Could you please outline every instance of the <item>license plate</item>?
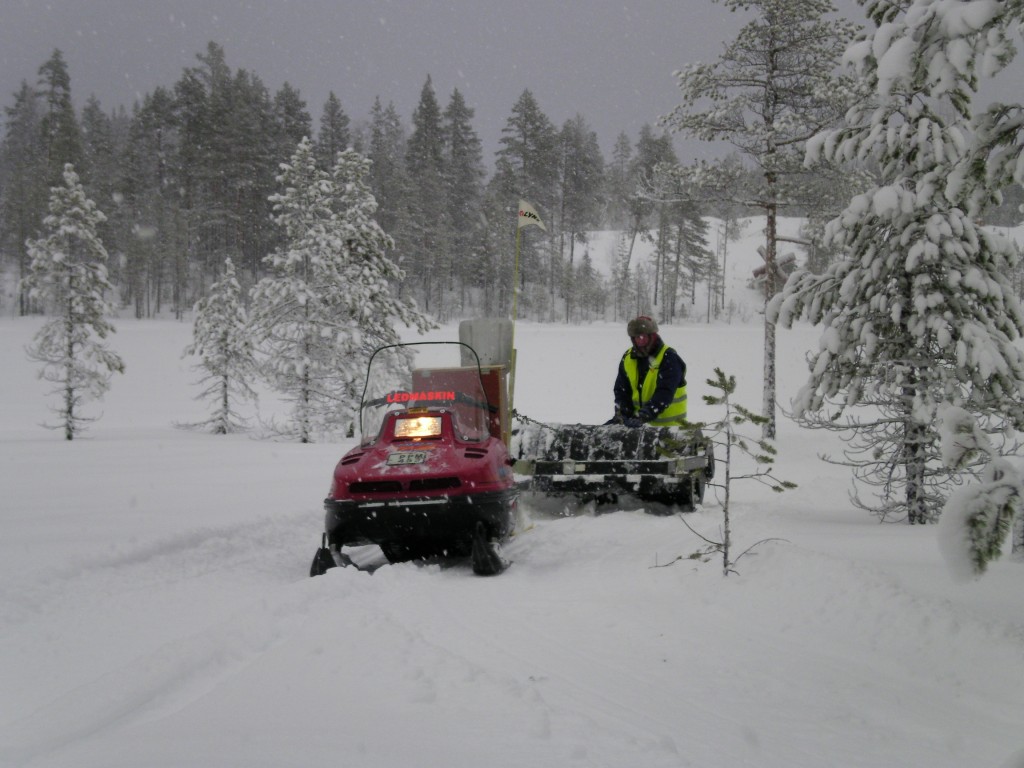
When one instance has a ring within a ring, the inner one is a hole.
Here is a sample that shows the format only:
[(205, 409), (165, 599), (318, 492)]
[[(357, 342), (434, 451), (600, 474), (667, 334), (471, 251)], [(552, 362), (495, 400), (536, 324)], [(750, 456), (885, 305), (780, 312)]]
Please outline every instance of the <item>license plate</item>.
[(387, 465), (406, 465), (423, 463), (426, 459), (428, 454), (424, 451), (403, 451), (399, 452), (393, 452), (389, 454), (387, 461)]

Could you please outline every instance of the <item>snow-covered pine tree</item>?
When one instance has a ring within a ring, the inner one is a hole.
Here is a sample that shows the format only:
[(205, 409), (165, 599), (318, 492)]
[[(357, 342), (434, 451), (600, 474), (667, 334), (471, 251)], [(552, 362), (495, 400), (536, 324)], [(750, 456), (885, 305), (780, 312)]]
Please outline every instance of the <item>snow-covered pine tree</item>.
[[(803, 164), (803, 143), (818, 131), (833, 124), (840, 114), (845, 90), (833, 74), (852, 29), (845, 21), (834, 17), (835, 5), (829, 0), (716, 0), (731, 11), (753, 12), (755, 16), (726, 47), (716, 63), (690, 65), (676, 73), (684, 102), (663, 120), (670, 129), (704, 140), (729, 141), (762, 170), (756, 186), (746, 190), (744, 203), (762, 208), (766, 217), (767, 299), (776, 293), (777, 217), (780, 211), (801, 199), (801, 184), (810, 174)], [(765, 322), (765, 340), (763, 404), (765, 438), (775, 438), (776, 427), (775, 326)]]
[(272, 273), (252, 287), (251, 316), (258, 347), (263, 354), (262, 372), (272, 387), (293, 404), (291, 422), (282, 430), (304, 443), (311, 442), (316, 431), (338, 426), (335, 419), (343, 414), (336, 402), (337, 396), (325, 386), (325, 381), (350, 365), (335, 339), (345, 321), (335, 309), (344, 287), (340, 282), (328, 279), (332, 261), (340, 258), (340, 248), (332, 233), (334, 187), (327, 173), (318, 168), (311, 141), (303, 139), (277, 179), (284, 191), (271, 196), (274, 211), (273, 220), (284, 232), (284, 245), (264, 259)]
[[(364, 153), (372, 162), (369, 182), (372, 193), (378, 204), (376, 219), (385, 232), (390, 235), (394, 244), (388, 255), (408, 274), (411, 255), (416, 244), (413, 232), (409, 199), (412, 187), (405, 162), (408, 139), (404, 122), (392, 103), (388, 103), (385, 108), (378, 97), (371, 108), (370, 123), (366, 130), (365, 150), (359, 149), (358, 142), (354, 142), (352, 148)], [(415, 295), (401, 283), (397, 288), (400, 295)], [(336, 155), (327, 167), (332, 168)]]
[[(714, 279), (717, 275), (718, 267), (715, 255), (709, 248), (708, 237), (709, 226), (696, 207), (689, 203), (677, 203), (672, 206), (670, 223), (672, 233), (675, 282), (681, 299), (684, 282), (682, 278), (683, 269), (687, 273), (690, 292), (690, 304), (694, 305), (696, 301), (695, 287), (699, 280), (707, 281), (709, 294), (717, 295)], [(672, 312), (676, 311), (673, 303)]]
[(611, 158), (605, 169), (605, 210), (604, 219), (607, 227), (614, 230), (626, 229), (630, 223), (629, 198), (636, 189), (631, 171), (632, 165), (632, 145), (628, 135), (622, 131), (616, 138)]
[(123, 222), (126, 230), (121, 234), (122, 252), (121, 289), (125, 303), (133, 305), (135, 318), (151, 317), (163, 309), (163, 286), (170, 283), (174, 308), (176, 315), (187, 288), (189, 243), (193, 230), (189, 227), (186, 206), (192, 204), (178, 192), (187, 185), (178, 182), (176, 160), (181, 154), (180, 137), (175, 120), (176, 103), (173, 95), (165, 89), (159, 88), (147, 96), (133, 114), (128, 141), (123, 157)]
[(951, 403), (975, 415), (987, 429), (1024, 427), (1024, 356), (1015, 344), (1024, 326), (1024, 317), (1006, 277), (1015, 255), (1004, 239), (981, 228), (966, 208), (962, 185), (948, 185), (945, 180), (963, 166), (974, 79), (970, 72), (914, 66), (918, 58), (907, 43), (918, 35), (907, 26), (921, 21), (920, 7), (904, 13), (910, 4), (872, 3), (867, 7), (879, 30), (852, 45), (847, 54), (874, 94), (849, 110), (844, 127), (821, 134), (809, 145), (809, 155), (877, 163), (881, 179), (875, 187), (853, 198), (844, 212), (829, 225), (825, 241), (844, 248), (847, 256), (818, 277), (805, 271), (794, 274), (769, 310), (769, 317), (789, 327), (800, 316), (825, 326), (819, 349), (810, 362), (811, 376), (795, 400), (795, 415), (806, 422), (849, 431), (847, 457), (858, 480), (881, 487), (874, 510), (886, 518), (901, 514), (912, 524), (937, 520), (953, 473), (939, 462), (936, 415), (942, 403)]
[(476, 247), (483, 235), (484, 223), (482, 218), (485, 171), (480, 140), (472, 124), (474, 113), (457, 87), (453, 92), (442, 116), (442, 125), (444, 141), (444, 160), (443, 164), (447, 219), (451, 226), (450, 243), (452, 254), (452, 266), (458, 279), (460, 292), (458, 306), (448, 308), (460, 313), (466, 312), (469, 301), (468, 289), (473, 283), (478, 270)]
[(107, 276), (107, 251), (97, 235), (97, 228), (106, 217), (87, 196), (72, 165), (64, 166), (64, 184), (51, 190), (48, 215), (44, 220), (44, 237), (27, 242), (31, 265), (25, 284), (30, 296), (41, 303), (52, 316), (39, 331), (26, 351), (30, 358), (43, 364), (39, 377), (55, 385), (50, 394), (60, 394), (60, 405), (53, 408), (61, 422), (52, 428), (63, 429), (66, 440), (72, 440), (91, 419), (82, 414), (83, 405), (90, 399), (99, 399), (107, 391), (112, 373), (125, 371), (123, 360), (103, 342), (115, 329), (107, 318), (114, 312), (105, 296), (113, 290)]
[[(23, 81), (12, 106), (4, 108), (4, 134), (0, 144), (0, 246), (5, 256), (17, 264), (17, 276), (22, 285), (30, 270), (31, 259), (27, 251), (26, 242), (39, 233), (39, 225), (45, 213), (48, 191), (46, 180), (47, 155), (40, 127), (40, 98), (27, 82)], [(24, 316), (32, 312), (26, 290), (20, 290), (18, 298), (18, 314)]]
[[(491, 192), (504, 209), (514, 205), (518, 198), (526, 199), (540, 211), (557, 211), (557, 178), (559, 163), (557, 129), (529, 90), (524, 90), (513, 106), (502, 132), (495, 158), (495, 170), (490, 183)], [(550, 305), (547, 288), (550, 283), (551, 245), (560, 225), (556, 218), (545, 232), (533, 227), (524, 230), (520, 243), (518, 311), (524, 316), (543, 317), (545, 308)], [(508, 213), (490, 217), (493, 238), (509, 240)]]
[(410, 277), (410, 290), (422, 298), (424, 309), (440, 317), (444, 311), (444, 295), (451, 286), (453, 271), (450, 246), (452, 223), (448, 217), (445, 189), (446, 176), (442, 114), (429, 75), (412, 118), (413, 128), (406, 147), (405, 163), (410, 185), (410, 194), (407, 200), (409, 232), (407, 259), (404, 266)]
[(514, 263), (514, 231), (508, 220), (512, 218), (508, 200), (515, 200), (515, 194), (505, 182), (512, 178), (508, 175), (499, 176), (495, 175), (487, 185), (483, 199), (482, 212), (483, 225), (479, 231), (474, 250), (474, 258), (471, 263), (473, 284), (480, 294), (479, 308), (484, 316), (493, 317), (507, 315), (511, 310), (513, 290), (513, 270), (507, 266)]
[(243, 430), (246, 426), (245, 419), (238, 414), (235, 407), (238, 399), (256, 399), (256, 394), (249, 383), (257, 371), (254, 345), (246, 311), (242, 299), (242, 289), (236, 277), (233, 262), (226, 258), (222, 277), (211, 285), (207, 296), (199, 300), (194, 307), (193, 341), (185, 350), (184, 354), (199, 357), (199, 362), (194, 366), (201, 374), (198, 384), (203, 387), (198, 399), (212, 402), (213, 408), (208, 420), (187, 426), (208, 430), (215, 434), (227, 434)]
[[(345, 348), (355, 355), (359, 365), (355, 370), (361, 378), (369, 354), (377, 347), (400, 342), (396, 327), (399, 322), (422, 333), (435, 325), (410, 301), (393, 295), (392, 286), (404, 279), (404, 272), (386, 255), (393, 243), (375, 219), (377, 203), (369, 187), (371, 161), (354, 150), (348, 150), (338, 155), (331, 176), (336, 191), (334, 232), (342, 248), (341, 258), (333, 264), (336, 270), (333, 277), (341, 283), (340, 306), (349, 324), (343, 328), (342, 342)], [(352, 391), (349, 376), (345, 377), (345, 391)]]
[(318, 160), (323, 168), (327, 169), (331, 167), (338, 152), (348, 149), (352, 142), (349, 117), (344, 111), (338, 98), (332, 90), (323, 106), (320, 119), (318, 135), (315, 143)]
[(67, 64), (60, 49), (55, 49), (50, 57), (39, 69), (38, 93), (42, 102), (42, 113), (40, 126), (47, 164), (46, 180), (53, 188), (61, 185), (66, 164), (79, 166), (83, 159), (82, 137), (71, 95), (71, 79)]
[(293, 403), (293, 414), (285, 432), (304, 442), (311, 442), (316, 434), (349, 427), (358, 406), (359, 386), (370, 350), (379, 345), (399, 341), (394, 327), (397, 320), (424, 330), (430, 324), (414, 307), (391, 296), (389, 280), (401, 280), (402, 273), (385, 255), (392, 242), (372, 217), (377, 205), (366, 182), (370, 162), (351, 149), (340, 154), (330, 175), (318, 168), (312, 143), (304, 138), (278, 179), (284, 191), (273, 196), (276, 223), (285, 231), (285, 245), (265, 259), (273, 274), (257, 283), (252, 292), (251, 315), (260, 350), (264, 353), (263, 371), (272, 387)]
[[(701, 279), (708, 282), (709, 297), (714, 296), (717, 314), (717, 286), (713, 284), (718, 275), (717, 257), (708, 247), (708, 225), (703, 216), (701, 206), (695, 201), (694, 186), (673, 156), (671, 160), (658, 162), (644, 181), (645, 193), (652, 199), (658, 201), (658, 235), (655, 254), (662, 257), (661, 278), (663, 295), (661, 316), (670, 323), (680, 311), (684, 314), (693, 312), (696, 299), (696, 285)], [(685, 300), (688, 292), (690, 308), (680, 306)]]
[(274, 95), (273, 108), (281, 143), (289, 150), (305, 137), (312, 135), (312, 119), (307, 109), (306, 103), (302, 98), (300, 92), (286, 81)]
[(589, 231), (600, 228), (603, 208), (604, 162), (596, 134), (588, 125), (582, 115), (578, 115), (564, 123), (558, 137), (561, 148), (561, 162), (559, 168), (559, 202), (558, 217), (560, 221), (558, 254), (568, 255), (559, 291), (565, 302), (565, 322), (569, 322), (576, 297), (574, 278), (576, 244), (587, 244)]
[[(667, 132), (656, 133), (652, 126), (646, 124), (641, 127), (632, 168), (634, 188), (630, 201), (631, 225), (629, 229), (630, 249), (626, 256), (627, 264), (632, 260), (633, 251), (637, 238), (655, 245), (651, 283), (653, 291), (642, 300), (651, 307), (645, 312), (663, 321), (668, 320), (672, 314), (661, 309), (664, 299), (661, 291), (665, 273), (665, 264), (672, 249), (670, 238), (670, 216), (676, 200), (661, 194), (657, 168), (663, 167), (676, 167), (679, 163), (673, 147), (671, 135)], [(636, 275), (642, 267), (637, 265)]]
[[(993, 76), (1015, 59), (1024, 11), (1020, 3), (945, 3), (934, 0), (914, 0), (901, 19), (892, 11), (880, 21), (893, 22), (889, 49), (898, 52), (906, 70), (919, 82), (926, 82), (933, 95), (946, 94), (957, 99), (965, 84), (973, 90), (980, 78)], [(979, 428), (973, 416), (962, 409), (947, 408), (943, 458), (952, 465), (960, 465), (963, 454), (947, 455), (950, 445), (988, 457), (981, 481), (957, 490), (946, 504), (940, 532), (952, 561), (968, 562), (977, 573), (999, 548), (1013, 505), (1017, 506), (1013, 550), (1024, 553), (1024, 516), (1020, 512), (1020, 499), (1024, 497), (1024, 481)], [(969, 215), (989, 217), (992, 204), (1024, 180), (1024, 105), (996, 103), (982, 110), (971, 103), (971, 125), (964, 158), (946, 177), (946, 198), (960, 200)], [(1020, 251), (1014, 242), (1016, 267), (1008, 274), (1012, 282), (1020, 272)], [(885, 9), (873, 4), (868, 8), (878, 15)]]

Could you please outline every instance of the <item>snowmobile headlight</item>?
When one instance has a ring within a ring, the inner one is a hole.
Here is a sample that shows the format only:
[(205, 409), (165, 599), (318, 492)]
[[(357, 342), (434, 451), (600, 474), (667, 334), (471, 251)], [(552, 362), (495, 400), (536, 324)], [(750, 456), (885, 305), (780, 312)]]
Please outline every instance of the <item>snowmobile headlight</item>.
[(416, 438), (435, 437), (441, 435), (441, 416), (419, 416), (411, 418), (400, 418), (396, 420), (394, 433), (396, 438)]

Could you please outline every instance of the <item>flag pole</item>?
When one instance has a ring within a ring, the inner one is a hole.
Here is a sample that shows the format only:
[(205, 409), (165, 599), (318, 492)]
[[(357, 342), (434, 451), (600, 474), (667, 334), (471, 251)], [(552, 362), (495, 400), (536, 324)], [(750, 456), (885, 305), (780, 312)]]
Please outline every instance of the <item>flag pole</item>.
[(519, 268), (521, 227), (517, 216), (517, 221), (515, 241), (514, 271), (513, 276), (511, 318), (512, 323), (511, 336), (509, 392), (509, 398), (510, 408), (514, 408), (515, 373), (516, 367), (515, 330), (517, 316), (517, 302), (519, 290)]
[(519, 269), (520, 251), (521, 229), (517, 225), (515, 241), (515, 252), (513, 282), (513, 291), (511, 315), (513, 326), (513, 339), (515, 325), (517, 318), (517, 304), (519, 289)]
[(524, 226), (535, 225), (546, 232), (546, 228), (536, 210), (525, 200), (519, 199), (516, 230), (515, 253), (511, 318), (512, 322), (512, 345), (510, 367), (509, 403), (513, 403), (516, 362), (516, 351), (514, 346), (515, 328), (517, 317), (517, 306), (519, 290), (519, 269), (521, 234), (521, 230)]

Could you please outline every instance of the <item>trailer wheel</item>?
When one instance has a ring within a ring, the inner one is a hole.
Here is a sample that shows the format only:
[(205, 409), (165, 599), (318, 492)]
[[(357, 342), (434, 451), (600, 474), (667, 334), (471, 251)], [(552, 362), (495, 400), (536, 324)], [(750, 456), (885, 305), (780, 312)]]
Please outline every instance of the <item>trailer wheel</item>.
[[(713, 479), (715, 474), (715, 459), (714, 455), (713, 444), (711, 440), (707, 440), (705, 444), (704, 451), (707, 461), (702, 473), (704, 481), (709, 481)], [(702, 481), (701, 498), (703, 497), (703, 487), (704, 483)]]

